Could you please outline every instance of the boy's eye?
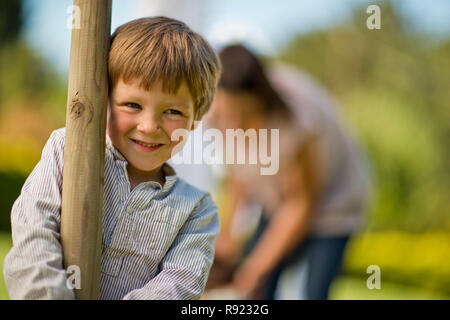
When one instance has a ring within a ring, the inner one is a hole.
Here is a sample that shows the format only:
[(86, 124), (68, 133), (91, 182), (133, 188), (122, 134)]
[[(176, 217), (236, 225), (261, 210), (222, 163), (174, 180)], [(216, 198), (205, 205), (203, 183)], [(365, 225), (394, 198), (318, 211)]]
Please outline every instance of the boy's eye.
[(126, 103), (126, 107), (127, 106), (133, 109), (139, 109), (142, 107), (138, 104), (134, 103)]
[(179, 111), (175, 109), (170, 109), (166, 111), (168, 114), (181, 115), (183, 114)]

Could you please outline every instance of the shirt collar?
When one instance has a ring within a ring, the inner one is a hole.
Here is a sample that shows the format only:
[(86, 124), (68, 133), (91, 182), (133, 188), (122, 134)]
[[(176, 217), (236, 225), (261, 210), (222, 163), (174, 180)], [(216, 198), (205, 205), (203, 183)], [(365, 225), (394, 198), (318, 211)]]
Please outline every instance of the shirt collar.
[(115, 160), (127, 161), (123, 155), (115, 148), (107, 132), (106, 135), (106, 148), (111, 151), (114, 157), (114, 161)]
[(165, 162), (162, 167), (165, 177), (165, 183), (163, 189), (164, 192), (168, 191), (175, 183), (177, 181), (177, 177), (176, 172), (172, 166), (171, 166), (166, 162)]

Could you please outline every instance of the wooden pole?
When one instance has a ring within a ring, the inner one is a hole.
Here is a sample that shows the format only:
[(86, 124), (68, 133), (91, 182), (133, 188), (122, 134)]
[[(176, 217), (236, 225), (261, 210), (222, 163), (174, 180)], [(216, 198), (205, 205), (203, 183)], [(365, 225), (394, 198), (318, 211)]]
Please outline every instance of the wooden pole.
[(64, 267), (79, 266), (81, 289), (75, 288), (76, 299), (98, 299), (99, 294), (102, 230), (105, 139), (106, 129), (106, 112), (108, 93), (107, 61), (109, 49), (111, 20), (111, 0), (74, 0), (74, 19), (80, 19), (79, 24), (75, 23), (72, 29), (66, 122), (61, 219), (61, 240), (64, 258)]

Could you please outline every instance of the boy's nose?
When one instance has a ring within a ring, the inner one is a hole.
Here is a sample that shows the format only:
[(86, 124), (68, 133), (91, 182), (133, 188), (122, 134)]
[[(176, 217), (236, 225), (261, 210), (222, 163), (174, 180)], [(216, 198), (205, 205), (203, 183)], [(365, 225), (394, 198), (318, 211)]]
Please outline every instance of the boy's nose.
[(145, 133), (152, 133), (157, 131), (160, 129), (160, 125), (158, 120), (156, 117), (152, 116), (153, 117), (148, 117), (142, 118), (139, 122), (137, 126), (137, 130), (142, 132)]

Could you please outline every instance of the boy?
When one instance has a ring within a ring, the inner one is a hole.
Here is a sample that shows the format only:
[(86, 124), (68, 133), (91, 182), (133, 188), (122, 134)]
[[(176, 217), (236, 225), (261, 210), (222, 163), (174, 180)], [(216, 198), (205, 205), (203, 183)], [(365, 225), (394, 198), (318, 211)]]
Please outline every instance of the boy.
[[(214, 256), (214, 241), (219, 229), (217, 208), (209, 193), (197, 189), (177, 177), (173, 169), (166, 163), (178, 142), (171, 139), (171, 133), (177, 129), (193, 130), (193, 120), (200, 120), (210, 107), (220, 72), (220, 64), (215, 53), (202, 37), (189, 29), (184, 23), (164, 17), (138, 19), (120, 26), (112, 36), (108, 68), (110, 86), (106, 140), (103, 233), (100, 286), (100, 299), (198, 299), (202, 294)], [(74, 299), (74, 291), (67, 286), (66, 272), (63, 268), (62, 248), (59, 239), (63, 156), (65, 128), (53, 132), (44, 148), (41, 159), (24, 184), (21, 194), (13, 206), (11, 217), (12, 223), (13, 247), (5, 259), (4, 267), (5, 280), (11, 299)]]

